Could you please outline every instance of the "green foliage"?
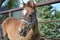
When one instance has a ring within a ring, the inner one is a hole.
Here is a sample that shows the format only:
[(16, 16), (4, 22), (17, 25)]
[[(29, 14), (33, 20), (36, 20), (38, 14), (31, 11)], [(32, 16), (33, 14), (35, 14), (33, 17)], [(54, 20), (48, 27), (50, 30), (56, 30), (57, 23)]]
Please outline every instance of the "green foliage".
[(19, 6), (19, 2), (18, 1), (20, 0), (9, 0), (7, 8), (10, 9), (15, 8)]
[[(6, 0), (8, 1), (6, 6), (5, 7), (4, 11), (6, 9), (7, 10), (19, 7), (19, 0)], [(8, 13), (1, 16), (3, 17), (0, 17), (0, 22), (4, 20), (4, 19), (8, 17), (9, 14)], [(0, 4), (2, 5), (1, 2)], [(13, 15), (13, 14), (12, 13), (12, 15)]]
[(40, 33), (42, 37), (51, 38), (60, 37), (60, 34), (57, 33), (59, 33), (57, 29), (56, 28), (59, 24), (55, 22), (53, 23), (54, 22), (50, 23), (41, 23), (39, 24), (40, 32)]
[(48, 5), (46, 6), (36, 8), (38, 9), (38, 17), (41, 18), (45, 19), (46, 17), (46, 19), (51, 17), (51, 14), (50, 13), (52, 12), (50, 7), (52, 7)]
[[(56, 38), (60, 38), (60, 32), (56, 29), (60, 24), (60, 22), (52, 22), (48, 23), (40, 23), (38, 24), (39, 28), (40, 35), (43, 37), (45, 37), (45, 38), (45, 39), (45, 40), (49, 40), (50, 39), (46, 39), (46, 38)], [(37, 8), (38, 12), (38, 18), (40, 18), (39, 21), (50, 20), (59, 20), (60, 18), (60, 12), (59, 12), (55, 10), (50, 10), (54, 7), (50, 6), (52, 5), (49, 5), (40, 7)], [(48, 0), (37, 0), (35, 1), (40, 2), (46, 1)], [(52, 13), (52, 12), (55, 12), (53, 16)]]
[(56, 19), (60, 19), (60, 12), (58, 11), (57, 10), (55, 15)]

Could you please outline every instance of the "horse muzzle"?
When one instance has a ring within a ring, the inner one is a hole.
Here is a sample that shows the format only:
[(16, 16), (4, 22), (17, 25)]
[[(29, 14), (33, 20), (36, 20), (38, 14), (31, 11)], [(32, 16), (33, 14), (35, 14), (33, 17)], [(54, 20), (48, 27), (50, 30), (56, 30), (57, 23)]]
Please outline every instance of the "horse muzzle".
[(21, 28), (19, 30), (19, 34), (22, 36), (26, 36), (28, 31), (26, 27)]

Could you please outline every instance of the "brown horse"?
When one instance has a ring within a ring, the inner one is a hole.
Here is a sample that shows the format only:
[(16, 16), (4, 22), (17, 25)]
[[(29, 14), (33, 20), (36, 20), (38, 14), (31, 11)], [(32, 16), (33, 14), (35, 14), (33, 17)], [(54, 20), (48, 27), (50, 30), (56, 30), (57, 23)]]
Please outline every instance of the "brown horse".
[(40, 36), (38, 30), (38, 23), (37, 19), (36, 14), (35, 4), (34, 4), (33, 0), (30, 0), (26, 5), (23, 1), (23, 5), (22, 9), (23, 7), (22, 13), (23, 11), (22, 18), (20, 20), (16, 18), (10, 17), (4, 20), (2, 24), (2, 28), (4, 40), (8, 40), (5, 38), (7, 37), (7, 35), (10, 40), (38, 40)]

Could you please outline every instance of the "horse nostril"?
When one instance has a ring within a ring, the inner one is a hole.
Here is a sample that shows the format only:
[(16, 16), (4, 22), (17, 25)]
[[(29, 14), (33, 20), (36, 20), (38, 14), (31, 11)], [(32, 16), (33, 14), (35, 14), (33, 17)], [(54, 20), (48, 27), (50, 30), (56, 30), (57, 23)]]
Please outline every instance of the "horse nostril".
[(27, 32), (27, 31), (26, 27), (25, 27), (21, 28), (21, 29), (19, 33), (21, 36), (26, 36)]
[(20, 33), (22, 33), (24, 31), (21, 29)]
[(26, 28), (24, 27), (22, 28), (21, 29), (20, 33), (24, 32)]
[(32, 15), (29, 15), (29, 17), (32, 17)]

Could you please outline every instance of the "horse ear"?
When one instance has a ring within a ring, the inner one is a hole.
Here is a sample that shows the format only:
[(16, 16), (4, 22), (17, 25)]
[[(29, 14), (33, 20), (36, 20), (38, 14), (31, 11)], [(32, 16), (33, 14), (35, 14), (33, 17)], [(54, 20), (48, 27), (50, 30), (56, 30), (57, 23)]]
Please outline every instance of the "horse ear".
[(23, 0), (22, 1), (22, 8), (25, 8), (26, 6), (26, 5), (23, 1)]
[(30, 0), (30, 6), (33, 8), (35, 8), (35, 5), (33, 0)]

